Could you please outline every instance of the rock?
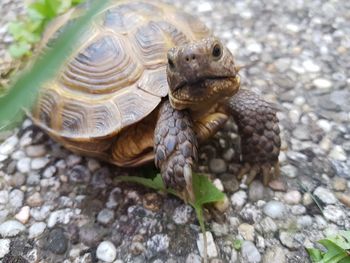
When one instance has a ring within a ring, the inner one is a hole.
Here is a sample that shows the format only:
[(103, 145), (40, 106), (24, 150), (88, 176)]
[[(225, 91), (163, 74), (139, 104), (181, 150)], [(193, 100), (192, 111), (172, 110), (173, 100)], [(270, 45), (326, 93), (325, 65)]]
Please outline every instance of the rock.
[(90, 181), (91, 175), (90, 171), (84, 166), (82, 165), (75, 165), (73, 168), (68, 171), (68, 176), (70, 180), (71, 181), (77, 183), (87, 183)]
[(72, 167), (81, 163), (82, 159), (83, 158), (79, 155), (74, 154), (70, 154), (67, 158), (66, 162), (68, 166), (68, 167)]
[(22, 207), (24, 198), (24, 194), (21, 190), (17, 189), (15, 189), (11, 191), (9, 195), (9, 203), (12, 207), (17, 209), (21, 207)]
[(268, 248), (265, 253), (263, 260), (263, 263), (286, 263), (286, 254), (284, 250), (284, 249), (279, 246), (273, 246), (275, 247)]
[(7, 204), (9, 200), (9, 194), (7, 190), (1, 190), (0, 193), (0, 204)]
[(283, 245), (291, 249), (296, 249), (300, 247), (301, 247), (302, 244), (298, 242), (298, 236), (300, 236), (300, 234), (297, 235), (297, 234), (289, 232), (281, 231), (279, 235), (280, 240)]
[(331, 153), (330, 151), (329, 157), (335, 160), (342, 161), (346, 161), (347, 159), (347, 155), (343, 148), (339, 145), (334, 145), (332, 148)]
[(5, 155), (9, 155), (14, 152), (15, 148), (19, 141), (17, 136), (15, 135), (13, 135), (5, 140), (1, 145), (0, 143), (0, 154)]
[(20, 211), (15, 215), (15, 218), (23, 224), (29, 223), (28, 222), (30, 215), (30, 208), (29, 206), (25, 206), (23, 207), (22, 207)]
[(86, 245), (89, 246), (96, 246), (103, 238), (106, 233), (106, 232), (103, 228), (98, 226), (99, 225), (92, 225), (89, 224), (82, 226), (79, 230), (80, 241)]
[(42, 205), (44, 201), (43, 200), (39, 192), (36, 192), (34, 193), (27, 198), (26, 203), (31, 207), (38, 207)]
[(55, 254), (63, 254), (66, 252), (68, 245), (68, 241), (66, 237), (65, 238), (64, 230), (61, 228), (53, 228), (50, 232), (47, 238), (47, 243), (46, 245), (49, 250)]
[[(211, 232), (207, 231), (206, 233), (207, 241), (207, 252), (208, 258), (218, 257), (218, 252)], [(204, 242), (203, 237), (204, 237), (202, 233), (200, 233), (198, 238), (197, 241), (197, 246), (199, 251), (202, 258), (205, 256), (204, 253)]]
[(265, 188), (262, 183), (258, 180), (254, 180), (250, 185), (249, 189), (248, 190), (248, 194), (250, 201), (254, 202), (260, 200), (264, 200)]
[(162, 252), (166, 252), (168, 249), (170, 240), (167, 234), (157, 234), (153, 236), (147, 241), (147, 248), (155, 254), (161, 253)]
[(69, 208), (67, 208), (65, 209), (57, 210), (52, 212), (49, 217), (47, 223), (48, 227), (50, 228), (54, 227), (57, 223), (66, 224), (68, 224), (71, 218), (74, 214), (73, 210)]
[(299, 125), (294, 129), (292, 133), (295, 138), (299, 140), (306, 141), (310, 140), (310, 130), (308, 126), (306, 125)]
[(234, 208), (239, 209), (243, 207), (247, 200), (247, 193), (245, 191), (241, 190), (231, 196), (231, 202)]
[(294, 166), (289, 164), (286, 165), (281, 167), (281, 171), (282, 175), (284, 175), (290, 178), (294, 178), (297, 177), (298, 173), (298, 169)]
[(102, 224), (105, 225), (106, 225), (112, 222), (114, 218), (114, 211), (109, 209), (104, 209), (100, 211), (97, 217), (97, 221)]
[(218, 237), (226, 236), (228, 233), (229, 232), (228, 225), (224, 224), (221, 224), (214, 222), (211, 225), (211, 229), (215, 236)]
[(327, 79), (323, 78), (318, 78), (313, 80), (313, 84), (316, 88), (323, 89), (330, 89), (332, 86), (333, 85), (331, 81)]
[(307, 228), (311, 226), (313, 222), (312, 218), (308, 215), (304, 215), (306, 216), (302, 216), (297, 219), (297, 224), (299, 229), (302, 229)]
[(49, 166), (44, 170), (43, 175), (43, 177), (46, 178), (50, 178), (55, 175), (55, 174), (57, 170), (58, 169), (54, 166)]
[(263, 211), (266, 215), (274, 219), (280, 219), (284, 217), (285, 217), (286, 213), (287, 213), (285, 205), (282, 203), (281, 202), (272, 200), (273, 201), (270, 201), (264, 206)]
[(191, 206), (183, 204), (175, 208), (174, 214), (173, 214), (172, 218), (175, 223), (176, 224), (181, 225), (186, 224), (189, 220), (191, 216), (193, 210)]
[(319, 188), (318, 186), (314, 192), (314, 195), (318, 197), (324, 204), (334, 204), (338, 201), (337, 200), (333, 193), (329, 190), (325, 188), (320, 186)]
[(350, 193), (344, 194), (346, 193), (337, 193), (336, 196), (340, 202), (341, 202), (345, 205), (350, 208)]
[(346, 216), (343, 210), (343, 209), (337, 207), (333, 205), (328, 205), (324, 208), (323, 212), (324, 216), (326, 219), (339, 225), (343, 225), (343, 221), (345, 220)]
[(313, 61), (309, 59), (304, 61), (303, 62), (302, 64), (304, 68), (307, 72), (315, 73), (320, 71), (320, 67)]
[(93, 159), (89, 158), (87, 163), (88, 167), (89, 170), (91, 170), (89, 171), (93, 173), (94, 172), (100, 168), (101, 168), (100, 162), (95, 159)]
[(302, 201), (304, 206), (308, 206), (312, 204), (314, 202), (311, 194), (307, 192), (303, 195), (303, 199)]
[(19, 160), (18, 161), (16, 167), (19, 172), (24, 173), (28, 173), (31, 169), (30, 162), (31, 164), (31, 159), (29, 158), (23, 158)]
[(37, 222), (32, 225), (31, 226), (29, 229), (29, 237), (30, 239), (38, 237), (44, 232), (46, 228), (46, 224), (43, 222)]
[(215, 159), (211, 159), (209, 163), (209, 168), (211, 172), (218, 174), (226, 172), (227, 168), (226, 162), (222, 159), (214, 158)]
[(332, 188), (336, 191), (340, 191), (342, 192), (346, 190), (347, 188), (347, 180), (344, 178), (338, 177), (336, 177), (332, 179)]
[(220, 175), (220, 178), (223, 183), (224, 188), (225, 192), (230, 193), (235, 193), (240, 187), (239, 188), (240, 183), (235, 176), (229, 173), (224, 173)]
[(261, 262), (261, 256), (258, 250), (255, 246), (253, 242), (249, 241), (244, 241), (241, 248), (242, 258), (248, 263), (257, 263)]
[(0, 239), (0, 259), (1, 259), (7, 255), (10, 251), (10, 243), (11, 243), (10, 239)]
[(102, 241), (98, 246), (96, 252), (96, 257), (104, 262), (112, 262), (115, 260), (117, 252), (115, 247), (113, 243), (109, 241)]
[(238, 227), (238, 233), (242, 236), (244, 240), (253, 241), (255, 237), (254, 226), (244, 223)]
[(306, 207), (302, 205), (295, 205), (291, 207), (291, 211), (293, 215), (302, 215), (306, 213)]
[(31, 145), (27, 147), (26, 147), (25, 151), (27, 156), (33, 158), (42, 157), (47, 153), (45, 145), (41, 144), (37, 145)]
[(275, 233), (278, 229), (278, 228), (276, 224), (270, 217), (267, 217), (262, 220), (261, 219), (260, 224), (259, 222), (261, 232), (265, 233), (266, 234), (271, 234)]
[(285, 194), (284, 195), (284, 199), (286, 203), (291, 205), (300, 203), (302, 197), (299, 191), (295, 190), (291, 191), (290, 191)]
[(43, 205), (43, 206), (35, 208), (31, 208), (30, 213), (31, 216), (37, 221), (41, 221), (46, 219), (50, 213), (50, 212), (52, 208), (50, 205)]
[(9, 220), (7, 221), (6, 221), (0, 225), (0, 235), (3, 237), (13, 237), (24, 231), (25, 231), (25, 226), (21, 223), (15, 220)]
[(50, 161), (49, 159), (45, 157), (40, 157), (42, 158), (36, 158), (32, 159), (31, 164), (31, 169), (34, 170), (39, 170), (44, 168)]

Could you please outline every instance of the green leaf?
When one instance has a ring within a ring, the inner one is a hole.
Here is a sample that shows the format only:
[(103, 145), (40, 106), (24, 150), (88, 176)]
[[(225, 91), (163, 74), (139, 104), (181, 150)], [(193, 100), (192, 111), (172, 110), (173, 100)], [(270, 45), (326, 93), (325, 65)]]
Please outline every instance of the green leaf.
[(201, 206), (208, 203), (217, 202), (223, 200), (225, 196), (225, 194), (218, 190), (211, 182), (206, 176), (193, 173), (193, 179), (192, 177), (193, 185), (193, 189), (195, 197), (195, 201), (194, 205), (195, 205)]
[(124, 182), (126, 182), (137, 183), (156, 190), (160, 190), (164, 191), (166, 190), (162, 179), (159, 173), (157, 176), (152, 179), (142, 177), (134, 176), (120, 176), (117, 178)]
[(47, 81), (53, 78), (58, 70), (70, 54), (76, 41), (83, 32), (85, 28), (89, 23), (92, 17), (99, 12), (104, 5), (110, 1), (93, 1), (90, 9), (84, 15), (77, 19), (73, 25), (65, 30), (57, 40), (47, 52), (33, 63), (33, 67), (29, 70), (25, 71), (13, 84), (6, 95), (0, 98), (0, 130), (4, 129), (12, 124), (12, 120), (17, 119), (19, 114), (23, 115), (23, 108), (29, 109), (36, 98), (39, 88)]
[(233, 242), (233, 248), (236, 250), (240, 250), (242, 246), (243, 242), (243, 240), (237, 239), (236, 238)]
[(29, 55), (31, 52), (31, 46), (29, 43), (25, 42), (18, 42), (20, 43), (11, 44), (9, 48), (9, 52), (11, 56), (15, 58), (19, 58), (25, 55)]
[(333, 242), (327, 239), (323, 239), (319, 241), (317, 241), (321, 244), (327, 249), (327, 251), (324, 255), (323, 260), (324, 263), (337, 263), (342, 259), (347, 256), (348, 256), (345, 250), (343, 249)]
[(307, 251), (312, 261), (316, 263), (321, 261), (323, 257), (323, 252), (318, 249), (312, 248), (306, 248)]

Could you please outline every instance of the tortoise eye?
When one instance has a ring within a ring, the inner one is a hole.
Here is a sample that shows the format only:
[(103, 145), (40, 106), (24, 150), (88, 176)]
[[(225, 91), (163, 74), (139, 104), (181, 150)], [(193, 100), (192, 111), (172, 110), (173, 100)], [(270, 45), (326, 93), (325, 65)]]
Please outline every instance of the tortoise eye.
[(212, 50), (212, 56), (217, 59), (219, 59), (222, 55), (222, 49), (220, 44), (218, 43), (216, 44), (215, 44)]

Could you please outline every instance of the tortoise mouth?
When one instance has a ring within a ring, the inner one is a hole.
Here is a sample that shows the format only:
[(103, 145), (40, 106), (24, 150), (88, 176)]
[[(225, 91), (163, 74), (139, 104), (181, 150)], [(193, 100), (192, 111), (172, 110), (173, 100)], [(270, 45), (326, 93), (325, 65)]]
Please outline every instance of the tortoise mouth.
[(236, 76), (206, 76), (198, 78), (194, 81), (188, 81), (184, 80), (174, 87), (173, 92), (175, 92), (185, 87), (186, 86), (188, 86), (200, 88), (206, 88), (203, 86), (208, 86), (206, 85), (202, 85), (204, 84), (208, 81), (218, 81), (228, 79), (236, 78)]

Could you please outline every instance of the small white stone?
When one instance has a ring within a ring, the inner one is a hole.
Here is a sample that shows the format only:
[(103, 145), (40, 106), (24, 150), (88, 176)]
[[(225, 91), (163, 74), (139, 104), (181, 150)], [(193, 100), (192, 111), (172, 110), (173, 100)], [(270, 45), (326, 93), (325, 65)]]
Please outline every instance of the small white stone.
[(261, 53), (262, 51), (262, 45), (260, 43), (253, 41), (249, 43), (248, 44), (246, 48), (250, 53)]
[(325, 136), (320, 142), (319, 145), (322, 150), (326, 152), (328, 152), (331, 148), (333, 145), (332, 141), (329, 137)]
[(224, 191), (224, 188), (222, 183), (220, 179), (216, 178), (213, 182), (214, 185), (218, 190), (223, 191)]
[(51, 228), (57, 224), (58, 223), (64, 224), (68, 224), (71, 218), (74, 214), (72, 210), (73, 209), (65, 208), (67, 209), (58, 210), (54, 211), (51, 213), (47, 222), (48, 227)]
[(241, 208), (246, 203), (247, 197), (247, 193), (244, 191), (240, 190), (232, 195), (231, 198), (232, 205), (236, 208)]
[(286, 203), (291, 205), (300, 203), (302, 197), (299, 191), (295, 190), (287, 192), (284, 196), (284, 199)]
[(247, 261), (243, 261), (249, 263), (257, 263), (261, 262), (261, 256), (258, 250), (252, 241), (244, 241), (241, 248), (242, 257)]
[(8, 156), (6, 155), (0, 154), (0, 162), (2, 162), (8, 158)]
[(333, 125), (330, 122), (330, 121), (323, 119), (321, 119), (317, 121), (317, 124), (324, 132), (329, 133), (332, 129)]
[(335, 204), (337, 201), (337, 199), (333, 193), (329, 190), (325, 188), (320, 186), (319, 188), (318, 186), (314, 192), (314, 195), (318, 197), (324, 204)]
[(314, 61), (310, 60), (305, 60), (302, 64), (304, 68), (307, 72), (310, 72), (315, 73), (320, 71), (320, 68)]
[(191, 206), (183, 204), (175, 208), (172, 218), (175, 223), (176, 224), (181, 225), (186, 224), (189, 220), (191, 216), (191, 214), (193, 210)]
[(333, 205), (329, 205), (325, 207), (323, 211), (323, 214), (326, 219), (337, 224), (346, 219), (346, 215), (343, 211), (343, 210)]
[(30, 215), (30, 208), (29, 206), (25, 206), (23, 207), (22, 207), (20, 211), (15, 215), (15, 218), (22, 223), (25, 224), (28, 222)]
[(101, 260), (105, 262), (112, 262), (115, 260), (116, 256), (116, 249), (113, 243), (109, 241), (102, 241), (98, 246), (96, 252), (96, 257)]
[(0, 259), (1, 259), (10, 252), (10, 240), (8, 239), (0, 239)]
[(35, 238), (39, 236), (44, 232), (46, 228), (46, 224), (43, 222), (36, 222), (38, 223), (34, 223), (29, 229), (29, 237), (30, 239)]
[(254, 226), (251, 225), (246, 223), (242, 223), (238, 228), (238, 233), (242, 236), (244, 240), (254, 241), (255, 234), (254, 230)]
[(329, 155), (332, 158), (336, 160), (342, 161), (346, 161), (347, 160), (347, 156), (346, 153), (342, 147), (338, 145), (335, 145), (331, 151)]
[(10, 221), (6, 221), (0, 225), (0, 235), (3, 237), (13, 237), (22, 232), (25, 230), (25, 226), (21, 223), (15, 220), (8, 220)]
[(16, 165), (17, 170), (22, 173), (27, 173), (31, 170), (30, 167), (31, 159), (29, 158), (23, 158), (19, 160)]
[(16, 135), (13, 135), (5, 140), (1, 145), (0, 143), (0, 154), (7, 155), (9, 155), (14, 151), (17, 144), (19, 140), (18, 139)]
[(264, 213), (274, 219), (279, 219), (283, 218), (286, 214), (287, 213), (285, 205), (281, 202), (273, 200), (271, 200), (264, 206), (263, 211)]
[[(211, 232), (207, 231), (206, 233), (207, 243), (207, 254), (208, 258), (217, 257), (218, 255), (218, 253), (215, 242), (214, 241), (213, 236)], [(205, 257), (204, 252), (204, 236), (201, 232), (199, 235), (199, 237), (197, 240), (197, 246), (201, 256), (203, 258)]]
[(208, 12), (212, 10), (212, 6), (210, 2), (203, 2), (199, 4), (198, 7), (198, 12)]
[(322, 78), (318, 78), (318, 79), (313, 80), (313, 83), (317, 88), (322, 89), (328, 89), (332, 87), (332, 82), (327, 79)]
[(50, 160), (48, 158), (44, 157), (40, 158), (34, 158), (31, 163), (31, 169), (35, 170), (39, 170), (43, 168), (48, 164)]

